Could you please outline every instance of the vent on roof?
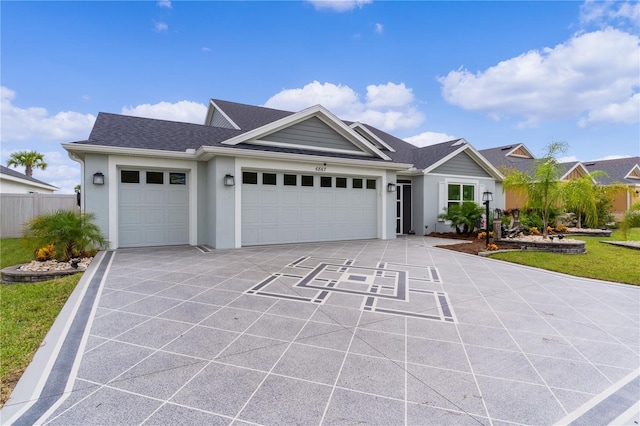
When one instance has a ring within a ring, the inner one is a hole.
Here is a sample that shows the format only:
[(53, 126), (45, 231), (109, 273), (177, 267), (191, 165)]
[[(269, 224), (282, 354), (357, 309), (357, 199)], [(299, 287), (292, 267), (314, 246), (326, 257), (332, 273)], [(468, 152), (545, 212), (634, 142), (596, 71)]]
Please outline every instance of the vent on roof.
[(501, 151), (508, 150), (512, 149), (514, 147), (512, 146), (509, 146), (501, 148)]
[(595, 162), (592, 162), (588, 163), (584, 163), (585, 166), (594, 166), (595, 164)]

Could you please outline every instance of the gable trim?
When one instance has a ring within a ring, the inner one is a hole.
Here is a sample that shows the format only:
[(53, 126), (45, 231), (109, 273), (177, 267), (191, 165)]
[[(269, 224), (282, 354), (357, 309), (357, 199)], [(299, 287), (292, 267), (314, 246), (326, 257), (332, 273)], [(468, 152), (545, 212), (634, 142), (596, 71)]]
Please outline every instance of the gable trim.
[(631, 170), (625, 175), (625, 179), (640, 179), (640, 166), (637, 164), (631, 168)]
[[(566, 180), (569, 175), (577, 169), (581, 169), (584, 173), (584, 175), (589, 175), (589, 171), (586, 168), (582, 163), (578, 162), (572, 167), (564, 174), (562, 175), (560, 179), (561, 181)], [(595, 179), (591, 178), (591, 179), (594, 184), (596, 183)]]
[(467, 151), (467, 153), (471, 158), (474, 161), (490, 175), (497, 180), (501, 181), (505, 178), (497, 169), (463, 138), (461, 138), (455, 143), (460, 145), (460, 148), (459, 148), (423, 170), (423, 174), (428, 174), (437, 168), (450, 160), (462, 152)]
[(354, 122), (354, 123), (349, 126), (349, 127), (353, 129), (357, 128), (363, 130), (366, 135), (372, 139), (373, 139), (374, 143), (377, 143), (384, 147), (391, 152), (396, 152), (396, 150), (394, 149), (377, 136), (361, 123), (359, 122)]
[[(385, 160), (391, 161), (391, 158), (386, 155), (354, 130), (345, 124), (330, 112), (320, 105), (316, 105), (253, 130), (247, 132), (222, 142), (223, 145), (237, 145), (241, 143), (256, 143), (258, 139), (265, 137), (272, 133), (303, 121), (314, 116), (319, 119), (357, 147), (378, 157)], [(309, 146), (296, 146), (297, 149), (309, 150)]]
[(270, 141), (263, 139), (255, 140), (249, 142), (253, 145), (271, 146), (276, 147), (284, 148), (301, 149), (313, 151), (338, 153), (351, 155), (364, 156), (372, 156), (372, 154), (361, 151), (353, 151), (341, 149), (315, 146), (292, 144), (281, 142)]
[(233, 128), (237, 130), (242, 130), (213, 100), (210, 100), (209, 109), (208, 108), (207, 116), (205, 124), (211, 127), (211, 122), (213, 118), (214, 111), (218, 111), (233, 127)]
[[(524, 144), (520, 143), (514, 148), (508, 152), (505, 156), (508, 156), (520, 158), (524, 158), (535, 159), (534, 155), (528, 150)], [(516, 152), (520, 150), (524, 150), (526, 153), (526, 155), (518, 154)]]

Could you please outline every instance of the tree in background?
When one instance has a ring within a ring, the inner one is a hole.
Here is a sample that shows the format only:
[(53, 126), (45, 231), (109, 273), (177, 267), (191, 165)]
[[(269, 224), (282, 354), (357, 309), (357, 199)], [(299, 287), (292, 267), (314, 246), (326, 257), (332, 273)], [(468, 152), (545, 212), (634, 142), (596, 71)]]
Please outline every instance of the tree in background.
[(523, 172), (516, 169), (511, 169), (507, 171), (503, 184), (503, 189), (511, 189), (518, 194), (526, 196), (527, 200), (524, 207), (536, 210), (540, 215), (543, 221), (543, 237), (547, 239), (549, 221), (550, 215), (559, 203), (562, 195), (562, 187), (560, 181), (562, 174), (562, 169), (557, 160), (556, 156), (567, 151), (568, 145), (563, 142), (553, 142), (548, 145), (546, 154), (542, 157), (535, 160), (534, 169), (529, 173)]
[(596, 171), (580, 177), (572, 179), (562, 185), (562, 198), (565, 210), (576, 214), (577, 227), (582, 229), (582, 219), (584, 215), (585, 223), (589, 228), (596, 228), (599, 222), (598, 199), (601, 194), (596, 183), (597, 178), (606, 174), (604, 172)]
[(44, 160), (44, 155), (35, 151), (19, 151), (11, 154), (9, 159), (7, 162), (7, 166), (12, 167), (25, 167), (25, 175), (28, 177), (32, 177), (34, 167), (35, 168), (39, 168), (45, 170), (47, 166), (46, 162)]

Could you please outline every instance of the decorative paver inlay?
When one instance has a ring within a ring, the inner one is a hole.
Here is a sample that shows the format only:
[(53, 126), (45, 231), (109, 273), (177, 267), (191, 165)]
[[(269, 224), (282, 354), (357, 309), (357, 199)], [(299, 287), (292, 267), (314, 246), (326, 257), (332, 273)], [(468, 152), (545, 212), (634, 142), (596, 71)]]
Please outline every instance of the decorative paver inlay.
[(245, 292), (247, 294), (318, 304), (327, 304), (332, 295), (343, 294), (362, 297), (360, 310), (455, 323), (456, 319), (446, 292), (433, 290), (434, 284), (441, 283), (437, 268), (430, 266), (407, 265), (388, 262), (381, 262), (371, 265), (349, 259), (323, 258), (304, 256), (289, 264), (280, 272), (272, 274)]

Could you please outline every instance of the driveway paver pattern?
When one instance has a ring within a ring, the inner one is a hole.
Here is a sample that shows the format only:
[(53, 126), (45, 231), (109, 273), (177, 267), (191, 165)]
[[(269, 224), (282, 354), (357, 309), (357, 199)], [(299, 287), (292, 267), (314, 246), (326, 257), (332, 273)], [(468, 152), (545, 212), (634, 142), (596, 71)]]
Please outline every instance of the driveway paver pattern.
[[(67, 392), (40, 397), (56, 400), (38, 421), (48, 425), (97, 424), (388, 424), (453, 424), (457, 425), (554, 424), (603, 394), (640, 368), (640, 288), (577, 278), (432, 247), (441, 240), (425, 237), (403, 237), (389, 241), (375, 240), (300, 244), (212, 251), (187, 246), (116, 250), (105, 270)], [(627, 399), (606, 409), (624, 412), (640, 397), (630, 385), (623, 388)], [(10, 400), (8, 406), (25, 402)]]

